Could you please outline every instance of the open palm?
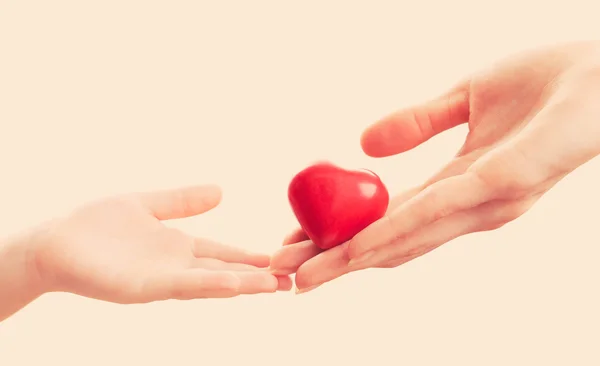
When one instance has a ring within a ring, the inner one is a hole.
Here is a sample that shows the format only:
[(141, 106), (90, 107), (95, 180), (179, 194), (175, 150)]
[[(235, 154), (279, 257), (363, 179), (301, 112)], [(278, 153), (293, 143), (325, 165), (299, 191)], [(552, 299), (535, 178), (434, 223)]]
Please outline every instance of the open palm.
[(270, 292), (291, 287), (291, 280), (286, 277), (275, 277), (263, 269), (269, 265), (269, 256), (251, 253), (206, 239), (193, 237), (179, 230), (165, 226), (160, 220), (178, 219), (200, 214), (212, 209), (219, 204), (221, 195), (219, 188), (212, 186), (198, 186), (179, 189), (125, 195), (96, 201), (80, 207), (65, 217), (50, 222), (37, 241), (34, 249), (37, 271), (47, 291), (65, 291), (88, 297), (119, 303), (138, 303), (170, 299), (186, 299), (236, 296), (242, 294)]
[(322, 253), (300, 232), (293, 233), (271, 262), (275, 273), (296, 273), (297, 286), (304, 289), (316, 286), (352, 271), (373, 267), (394, 267), (420, 256), (457, 237), (474, 232), (496, 229), (524, 214), (541, 196), (568, 174), (600, 152), (600, 105), (596, 102), (600, 96), (600, 49), (597, 42), (582, 42), (537, 50), (510, 58), (470, 77), (445, 94), (422, 105), (397, 112), (370, 126), (364, 133), (362, 139), (363, 150), (370, 156), (383, 157), (402, 153), (459, 124), (468, 123), (469, 131), (464, 143), (447, 165), (423, 184), (395, 197), (386, 216), (372, 224), (347, 243)]

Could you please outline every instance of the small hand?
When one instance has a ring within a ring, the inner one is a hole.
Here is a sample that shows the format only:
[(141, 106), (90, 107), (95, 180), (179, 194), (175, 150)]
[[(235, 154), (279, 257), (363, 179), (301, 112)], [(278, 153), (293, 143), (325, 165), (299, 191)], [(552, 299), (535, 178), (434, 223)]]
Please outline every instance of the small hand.
[(423, 105), (399, 111), (370, 126), (364, 133), (362, 139), (363, 150), (372, 157), (383, 157), (398, 154), (416, 147), (438, 134), (462, 123), (468, 123), (469, 132), (462, 147), (446, 166), (422, 185), (396, 198), (385, 216), (368, 227), (345, 244), (320, 254), (309, 241), (297, 234), (287, 242), (301, 241), (284, 247), (273, 258), (271, 267), (278, 273), (288, 273), (297, 268), (296, 283), (299, 288), (308, 288), (324, 283), (351, 271), (374, 267), (396, 267), (462, 235), (499, 228), (523, 215), (549, 190), (568, 174), (600, 153), (600, 44), (596, 42), (582, 42), (533, 51), (506, 60), (465, 80), (447, 93)]
[(124, 195), (97, 201), (78, 208), (68, 216), (50, 222), (34, 241), (34, 267), (45, 291), (69, 292), (88, 297), (118, 303), (144, 303), (158, 300), (232, 297), (242, 294), (267, 293), (291, 288), (291, 280), (286, 276), (274, 276), (265, 270), (271, 260), (268, 255), (251, 253), (206, 239), (193, 237), (179, 230), (165, 226), (160, 220), (178, 219), (201, 214), (218, 206), (222, 194), (218, 187), (208, 185), (169, 190)]

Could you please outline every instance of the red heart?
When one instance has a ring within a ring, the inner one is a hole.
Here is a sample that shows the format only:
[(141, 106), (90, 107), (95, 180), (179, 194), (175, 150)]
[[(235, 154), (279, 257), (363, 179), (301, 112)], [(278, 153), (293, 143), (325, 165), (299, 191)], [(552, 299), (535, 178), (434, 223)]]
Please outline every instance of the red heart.
[(288, 188), (288, 198), (294, 213), (301, 227), (314, 244), (324, 250), (337, 246), (345, 242), (385, 214), (389, 203), (389, 193), (380, 178), (373, 172), (365, 169), (357, 170), (344, 169), (329, 162), (318, 162), (301, 171), (293, 177)]

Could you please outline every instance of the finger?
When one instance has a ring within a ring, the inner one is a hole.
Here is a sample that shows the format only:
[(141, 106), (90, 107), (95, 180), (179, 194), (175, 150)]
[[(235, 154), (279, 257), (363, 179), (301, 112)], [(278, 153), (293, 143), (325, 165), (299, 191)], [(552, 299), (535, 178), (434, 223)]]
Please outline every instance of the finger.
[(469, 82), (463, 82), (449, 92), (431, 101), (415, 107), (401, 110), (380, 120), (367, 128), (361, 136), (361, 145), (366, 154), (373, 157), (382, 157), (397, 154), (411, 149), (421, 144), (437, 134), (463, 123), (468, 122), (469, 116)]
[(293, 286), (293, 282), (291, 278), (289, 276), (285, 275), (286, 276), (281, 276), (277, 275), (276, 277), (278, 280), (278, 284), (277, 291), (287, 291), (291, 290)]
[(157, 274), (145, 283), (142, 292), (145, 301), (166, 300), (172, 299), (183, 300), (202, 298), (233, 297), (239, 295), (239, 291), (241, 284), (241, 279), (232, 272), (218, 271), (212, 271), (204, 269), (187, 269), (183, 270), (176, 270), (163, 273)]
[(332, 280), (351, 271), (348, 265), (349, 258), (347, 255), (348, 242), (330, 249), (319, 254), (300, 265), (296, 272), (295, 281), (297, 289), (301, 291), (307, 288), (319, 285)]
[(193, 243), (192, 248), (192, 252), (196, 258), (211, 258), (220, 260), (225, 262), (246, 264), (262, 268), (268, 267), (270, 263), (270, 259), (269, 255), (250, 252), (239, 248), (222, 244), (211, 240), (200, 238), (196, 238)]
[(419, 257), (459, 237), (472, 233), (497, 229), (521, 216), (539, 199), (540, 195), (536, 195), (524, 200), (510, 201), (498, 200), (487, 202), (479, 206), (464, 211), (458, 212), (433, 223), (428, 226), (377, 250), (372, 256), (363, 260), (349, 263), (351, 269), (360, 269), (374, 266), (383, 267), (394, 267)]
[(294, 231), (284, 238), (282, 245), (286, 245), (295, 243), (307, 240), (309, 239), (306, 233), (300, 228), (298, 228), (294, 230)]
[(294, 273), (301, 264), (312, 258), (322, 252), (322, 250), (316, 246), (311, 240), (306, 240), (301, 242), (287, 245), (283, 247), (272, 256), (270, 265), (271, 273), (279, 275), (286, 275)]
[(349, 246), (348, 253), (353, 260), (379, 247), (389, 244), (397, 239), (434, 221), (458, 211), (469, 209), (492, 199), (492, 191), (487, 184), (480, 179), (476, 174), (466, 173), (439, 181), (431, 185), (382, 218), (376, 221), (351, 239)]
[[(149, 301), (173, 299), (184, 300), (206, 298), (222, 298), (233, 297), (244, 294), (273, 293), (280, 287), (279, 278), (266, 272), (258, 272), (215, 271), (204, 269), (186, 269), (157, 275), (153, 280), (148, 282), (146, 288), (146, 295), (150, 296)], [(284, 281), (283, 285), (288, 286)]]
[(159, 220), (166, 220), (184, 218), (201, 214), (214, 208), (220, 203), (222, 196), (221, 189), (215, 185), (199, 185), (180, 188), (139, 193), (138, 196), (141, 203)]
[(473, 232), (495, 229), (519, 216), (531, 206), (536, 197), (527, 203), (517, 202), (504, 203), (499, 201), (495, 201), (464, 211), (459, 212), (441, 219), (412, 233), (404, 238), (398, 239), (391, 244), (377, 250), (373, 256), (360, 262), (349, 263), (347, 254), (342, 249), (337, 252), (325, 252), (301, 265), (296, 274), (295, 281), (298, 288), (307, 288), (331, 281), (348, 273), (372, 267), (388, 268), (397, 266), (419, 257), (460, 236)]
[[(245, 264), (237, 263), (230, 263), (211, 258), (202, 258), (196, 259), (195, 257), (192, 263), (192, 268), (201, 268), (209, 270), (222, 271), (230, 271), (253, 272), (265, 272), (265, 269)], [(286, 275), (277, 275), (276, 277), (278, 282), (277, 291), (289, 291), (292, 287), (293, 283), (290, 277)]]
[(240, 286), (238, 290), (240, 294), (247, 294), (270, 293), (276, 292), (280, 287), (282, 288), (287, 286), (285, 280), (281, 283), (279, 277), (273, 275), (265, 271), (256, 271), (252, 272), (236, 272), (236, 274), (240, 279)]
[[(348, 255), (348, 249), (349, 241), (341, 246), (333, 248), (318, 255), (311, 259), (307, 260), (299, 265), (296, 271), (296, 275), (295, 280), (297, 288), (301, 290), (307, 288), (319, 285), (337, 278), (350, 272), (358, 270), (359, 266), (348, 266), (350, 258)], [(429, 225), (419, 233), (423, 232), (431, 234), (434, 229)], [(395, 245), (398, 241), (391, 245)], [(418, 234), (413, 235), (418, 237)]]
[[(342, 276), (348, 273), (358, 271), (359, 269), (354, 267), (350, 267), (347, 265), (343, 265), (343, 261), (335, 259), (335, 261), (339, 265), (335, 267), (329, 266), (330, 271), (327, 275), (323, 275), (320, 283), (306, 287), (299, 287), (296, 292), (298, 294), (303, 293), (314, 290), (324, 284)], [(402, 258), (401, 260), (397, 259), (391, 261), (382, 265), (374, 266), (377, 268), (393, 268), (418, 257), (416, 254), (415, 256)], [(303, 278), (309, 270), (304, 271), (304, 267), (301, 275), (296, 277), (298, 282), (298, 277), (301, 284), (300, 286), (304, 283), (310, 284), (312, 282), (305, 282)], [(317, 278), (312, 277), (312, 281), (318, 282)]]
[(401, 238), (392, 243), (379, 248), (369, 257), (363, 257), (363, 260), (352, 261), (348, 264), (351, 269), (356, 269), (365, 268), (373, 266), (396, 266), (419, 257), (448, 242), (458, 237), (475, 231), (483, 227), (482, 225), (486, 218), (481, 216), (479, 208), (472, 209), (458, 212), (446, 217), (412, 233), (404, 238)]
[(237, 271), (265, 271), (265, 269), (250, 265), (241, 263), (233, 263), (225, 262), (221, 260), (213, 258), (192, 258), (191, 268), (202, 268), (210, 270)]

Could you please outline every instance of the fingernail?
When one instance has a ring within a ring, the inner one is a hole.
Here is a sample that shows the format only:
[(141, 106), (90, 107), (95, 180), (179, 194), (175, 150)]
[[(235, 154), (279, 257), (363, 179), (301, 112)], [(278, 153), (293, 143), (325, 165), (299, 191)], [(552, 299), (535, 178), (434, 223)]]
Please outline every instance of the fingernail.
[(313, 290), (321, 286), (320, 284), (318, 285), (316, 285), (301, 289), (299, 288), (297, 288), (295, 292), (297, 295), (300, 294), (308, 292)]
[(348, 263), (348, 266), (356, 266), (360, 264), (365, 262), (370, 259), (375, 255), (375, 251), (370, 251), (368, 252), (367, 252), (357, 258), (355, 258), (351, 259)]

